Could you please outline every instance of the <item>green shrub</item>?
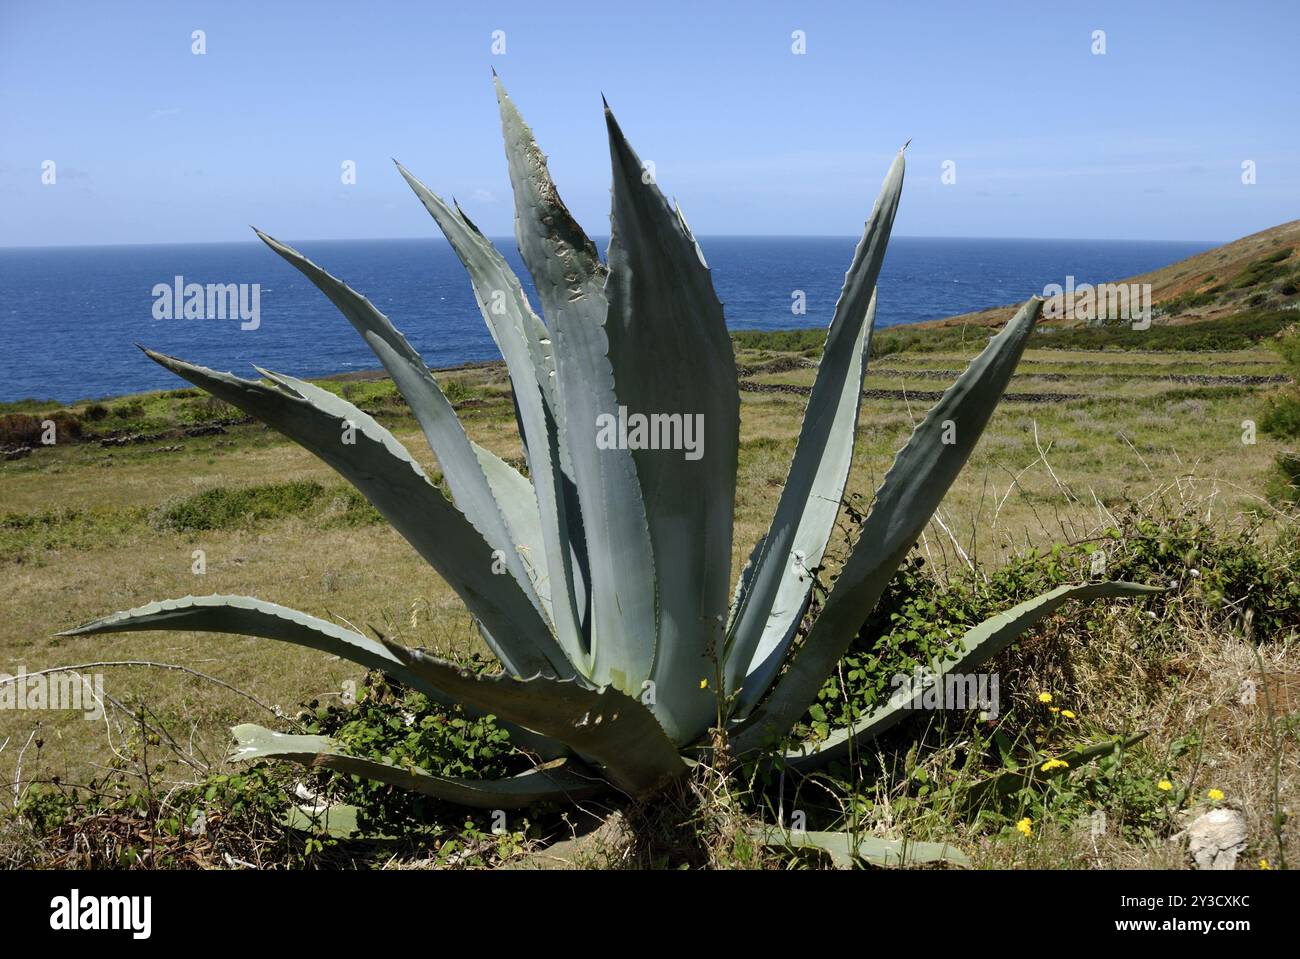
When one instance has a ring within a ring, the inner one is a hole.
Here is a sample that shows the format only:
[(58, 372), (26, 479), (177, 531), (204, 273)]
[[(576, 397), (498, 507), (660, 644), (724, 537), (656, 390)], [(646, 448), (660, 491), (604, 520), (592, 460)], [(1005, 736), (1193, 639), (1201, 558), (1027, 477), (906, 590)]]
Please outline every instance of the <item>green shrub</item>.
[(807, 349), (820, 349), (825, 342), (826, 332), (825, 328), (807, 328), (801, 329), (769, 331), (757, 330), (741, 330), (732, 332), (732, 339), (737, 349), (760, 349), (787, 352), (800, 352)]
[(1212, 304), (1217, 300), (1217, 294), (1211, 290), (1202, 292), (1189, 292), (1165, 301), (1161, 306), (1165, 314), (1179, 314), (1189, 310)]
[(1300, 436), (1300, 391), (1293, 387), (1279, 392), (1269, 397), (1260, 420), (1259, 428), (1266, 433), (1283, 437), (1293, 437)]
[(1102, 548), (1106, 554), (1105, 578), (1172, 586), (1172, 592), (1153, 602), (1195, 601), (1226, 622), (1247, 607), (1253, 609), (1255, 626), (1260, 635), (1273, 635), (1300, 627), (1300, 563), (1291, 544), (1267, 543), (1258, 527), (1245, 527), (1227, 533), (1187, 513), (1158, 521), (1132, 511), (1099, 542), (1024, 552), (985, 578), (967, 572), (942, 581), (928, 570), (924, 560), (916, 555), (898, 571), (835, 674), (823, 685), (817, 705), (805, 715), (805, 730), (822, 735), (870, 712), (889, 698), (892, 677), (953, 657), (957, 640), (968, 629), (997, 612), (1060, 585), (1089, 579), (1093, 552)]
[(161, 529), (184, 532), (245, 528), (264, 521), (302, 513), (314, 506), (325, 495), (325, 487), (311, 480), (238, 488), (216, 487), (163, 506), (156, 515), (155, 524)]
[(115, 404), (111, 409), (112, 415), (118, 419), (127, 420), (141, 419), (145, 414), (144, 401), (138, 397), (130, 400)]
[(1268, 485), (1267, 492), (1271, 498), (1282, 501), (1300, 504), (1300, 453), (1292, 451), (1283, 451), (1275, 457), (1275, 473)]
[(1253, 311), (1201, 322), (1179, 325), (1154, 325), (1144, 331), (1127, 328), (1065, 329), (1052, 334), (1045, 346), (1070, 349), (1102, 349), (1106, 348), (1181, 351), (1222, 351), (1246, 349), (1276, 334), (1296, 320), (1294, 314), (1283, 311)]
[(458, 406), (466, 402), (481, 398), (478, 391), (461, 380), (457, 379), (446, 379), (441, 382), (444, 394), (453, 405)]
[[(1267, 397), (1265, 408), (1260, 418), (1260, 429), (1267, 433), (1283, 437), (1300, 437), (1300, 386), (1294, 383)], [(1279, 337), (1274, 340), (1272, 345), (1282, 358), (1293, 378), (1300, 379), (1300, 329), (1292, 325)], [(1278, 464), (1284, 476), (1288, 474), (1285, 466), (1280, 460)]]
[[(321, 705), (319, 701), (309, 702), (299, 719), (310, 733), (329, 735), (341, 742), (349, 753), (402, 766), (413, 766), (438, 775), (479, 779), (495, 779), (526, 771), (532, 764), (513, 749), (508, 732), (498, 727), (491, 717), (468, 717), (459, 707), (446, 708), (376, 672), (366, 675), (365, 688), (354, 704)], [(464, 822), (466, 811), (415, 792), (364, 779), (332, 774), (328, 781), (331, 798), (359, 807), (358, 826), (367, 833), (398, 834), (452, 817)], [(498, 670), (496, 662), (475, 656), (464, 664), (478, 674)]]
[(267, 765), (254, 766), (235, 775), (213, 774), (187, 784), (154, 781), (152, 775), (163, 771), (157, 756), (166, 749), (159, 735), (151, 732), (146, 739), (137, 732), (118, 744), (111, 759), (91, 781), (77, 785), (59, 780), (31, 784), (22, 790), (16, 802), (0, 812), (0, 826), (9, 821), (25, 824), (39, 842), (27, 867), (106, 869), (155, 869), (226, 868), (228, 855), (262, 864), (298, 867), (311, 864), (312, 841), (285, 828), (282, 818), (293, 803), (286, 787), (292, 781), (274, 777)]
[[(338, 526), (352, 528), (366, 526), (381, 522), (383, 518), (377, 509), (359, 492), (353, 486), (343, 486), (336, 489), (323, 523), (327, 527)], [(435, 482), (439, 481), (436, 475), (430, 478)]]
[[(1278, 310), (1253, 310), (1211, 320), (1179, 325), (1154, 325), (1145, 330), (1135, 330), (1125, 323), (1113, 323), (1097, 327), (1071, 328), (1043, 327), (1035, 334), (1032, 344), (1034, 349), (1218, 351), (1247, 349), (1274, 335), (1297, 321), (1294, 312)], [(906, 352), (972, 351), (983, 346), (996, 330), (985, 325), (926, 327), (892, 327), (877, 332), (872, 338), (871, 355), (875, 358)], [(784, 331), (735, 331), (732, 338), (738, 348), (800, 352), (819, 348), (825, 337), (825, 331), (820, 329)], [(1172, 300), (1159, 307), (1167, 310)]]
[(33, 446), (41, 445), (42, 439), (46, 432), (45, 421), (52, 421), (55, 425), (55, 442), (63, 442), (79, 439), (82, 434), (81, 422), (77, 416), (66, 410), (58, 410), (51, 413), (33, 415), (24, 413), (11, 413), (0, 415), (0, 445)]
[[(293, 516), (310, 517), (316, 525), (324, 528), (339, 527), (355, 528), (379, 522), (382, 518), (378, 511), (352, 486), (326, 487), (312, 480), (237, 488), (217, 487), (167, 503), (154, 512), (152, 518), (155, 528), (177, 532), (188, 532), (248, 528), (258, 523)], [(436, 473), (429, 478), (436, 483), (442, 478)]]
[(214, 422), (225, 423), (236, 421), (244, 418), (244, 414), (235, 407), (214, 397), (194, 397), (185, 400), (176, 407), (176, 417), (179, 422), (187, 424), (197, 424)]
[(1232, 289), (1244, 289), (1271, 282), (1288, 273), (1288, 268), (1281, 265), (1281, 261), (1287, 259), (1293, 251), (1289, 247), (1257, 260), (1238, 274), (1230, 283)]
[(1300, 327), (1291, 326), (1284, 331), (1282, 335), (1277, 338), (1272, 345), (1282, 357), (1285, 363), (1293, 373), (1300, 375)]

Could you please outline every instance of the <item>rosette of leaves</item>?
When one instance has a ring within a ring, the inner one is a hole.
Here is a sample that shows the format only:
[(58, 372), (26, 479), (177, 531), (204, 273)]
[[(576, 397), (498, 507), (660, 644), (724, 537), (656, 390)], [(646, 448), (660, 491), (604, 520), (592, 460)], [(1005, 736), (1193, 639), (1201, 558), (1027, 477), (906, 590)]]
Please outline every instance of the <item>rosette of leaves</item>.
[[(501, 808), (613, 789), (644, 798), (676, 777), (725, 729), (733, 755), (760, 755), (777, 748), (810, 705), (964, 465), (999, 401), (1040, 314), (1041, 299), (1027, 302), (941, 397), (898, 454), (816, 618), (804, 625), (814, 578), (832, 532), (850, 468), (875, 315), (875, 291), (904, 181), (904, 151), (894, 158), (849, 266), (829, 329), (789, 473), (771, 523), (732, 589), (733, 518), (740, 414), (735, 356), (706, 261), (680, 209), (668, 202), (605, 106), (613, 173), (611, 238), (604, 261), (561, 200), (533, 134), (496, 81), (521, 253), (540, 299), (539, 315), (501, 254), (456, 204), (448, 204), (397, 166), (467, 269), (479, 307), (507, 365), (529, 477), (469, 439), (439, 383), (401, 333), (369, 300), (294, 250), (259, 231), (259, 238), (317, 285), (371, 347), (411, 408), (445, 476), (446, 496), (391, 433), (348, 401), (291, 375), (259, 369), (261, 380), (243, 379), (148, 350), (149, 358), (303, 445), (349, 480), (462, 598), (502, 668), (480, 675), (423, 652), (265, 601), (241, 596), (188, 597), (151, 603), (69, 630), (70, 635), (165, 629), (262, 636), (323, 650), (386, 674), (440, 703), (495, 717), (538, 762), (534, 770), (497, 781), (450, 776), (355, 755), (328, 737), (289, 735), (249, 725), (236, 727), (237, 759), (277, 757), (378, 779), (466, 805)], [(942, 670), (969, 670), (1068, 599), (1142, 594), (1149, 588), (1122, 582), (1092, 582), (1053, 590), (973, 628)], [(673, 449), (602, 448), (596, 441), (601, 418), (621, 411), (701, 418), (704, 440), (698, 458)], [(800, 768), (827, 761), (903, 718), (909, 704), (898, 697), (817, 745), (788, 744), (786, 762)]]

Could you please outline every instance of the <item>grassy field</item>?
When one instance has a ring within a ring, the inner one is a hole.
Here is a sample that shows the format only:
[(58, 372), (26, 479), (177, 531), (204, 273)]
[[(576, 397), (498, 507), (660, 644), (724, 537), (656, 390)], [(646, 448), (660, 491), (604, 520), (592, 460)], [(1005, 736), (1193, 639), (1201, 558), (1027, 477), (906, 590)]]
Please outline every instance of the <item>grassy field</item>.
[[(451, 653), (483, 648), (459, 601), (365, 502), (311, 454), (190, 389), (70, 408), (81, 436), (0, 464), (0, 671), (27, 672), (70, 664), (144, 662), (185, 666), (206, 676), (143, 665), (96, 666), (118, 708), (93, 723), (69, 712), (0, 712), (0, 802), (11, 803), (32, 781), (84, 782), (102, 774), (139, 720), (181, 740), (193, 768), (221, 769), (230, 725), (247, 720), (272, 725), (306, 701), (335, 701), (360, 669), (322, 654), (268, 641), (204, 634), (145, 633), (60, 639), (54, 633), (115, 610), (183, 594), (248, 594)], [(1277, 354), (1257, 338), (1242, 349), (1143, 352), (1065, 348), (1046, 333), (1028, 351), (987, 433), (916, 549), (937, 570), (996, 569), (1027, 548), (1088, 541), (1130, 508), (1189, 511), (1226, 530), (1261, 519), (1273, 530), (1291, 525), (1287, 512), (1264, 497), (1265, 479), (1281, 444), (1250, 429), (1266, 394), (1285, 378)], [(818, 336), (738, 336), (743, 393), (735, 571), (769, 521), (789, 465), (819, 350)], [(940, 330), (930, 338), (908, 332), (872, 360), (850, 484), (851, 503), (863, 508), (913, 426), (984, 341), (986, 330)], [(1177, 653), (1187, 671), (1155, 701), (1164, 712), (1154, 738), (1166, 747), (1216, 710), (1232, 712), (1233, 692), (1256, 663), (1240, 640), (1202, 622), (1198, 649)], [(1156, 655), (1125, 648), (1123, 622), (1106, 626), (1107, 642), (1077, 653), (1082, 676), (1069, 678), (1097, 719), (1117, 725)], [(509, 460), (522, 458), (504, 370), (488, 364), (443, 376), (471, 437)], [(1248, 717), (1233, 715), (1201, 748), (1252, 802), (1253, 843), (1267, 839), (1268, 752)], [(390, 383), (376, 377), (325, 381), (389, 427), (430, 470), (436, 469), (421, 435)], [(984, 864), (1077, 864), (1078, 841), (1063, 835), (1030, 851), (1010, 843), (979, 847)], [(1117, 840), (1082, 864), (1174, 865), (1179, 857), (1164, 846)], [(1264, 655), (1284, 688), (1300, 687), (1300, 653), (1292, 637), (1277, 636)], [(1065, 679), (1059, 660), (1038, 649), (1017, 672), (1019, 694)], [(881, 828), (935, 824), (897, 808), (897, 780), (876, 783), (875, 809), (893, 810)], [(1057, 626), (1047, 630), (1047, 650), (1083, 643)], [(21, 414), (46, 415), (29, 403), (0, 408), (14, 430)], [(182, 783), (193, 772), (171, 760), (159, 775)], [(1295, 737), (1288, 740), (1286, 788), (1295, 788)]]

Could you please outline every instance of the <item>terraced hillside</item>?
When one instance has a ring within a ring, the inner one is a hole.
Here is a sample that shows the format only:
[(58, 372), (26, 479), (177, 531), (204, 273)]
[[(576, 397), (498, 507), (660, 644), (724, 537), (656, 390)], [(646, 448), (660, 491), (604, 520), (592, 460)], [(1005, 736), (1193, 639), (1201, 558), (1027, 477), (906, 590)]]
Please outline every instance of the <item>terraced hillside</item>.
[[(1192, 323), (1229, 316), (1244, 310), (1300, 309), (1300, 220), (1294, 220), (1250, 235), (1154, 271), (1125, 278), (1114, 278), (1110, 281), (1119, 284), (1151, 284), (1154, 323)], [(1015, 306), (1007, 305), (950, 317), (924, 325), (943, 326), (999, 326), (1011, 316)], [(1075, 325), (1075, 321), (1060, 320), (1057, 325)]]

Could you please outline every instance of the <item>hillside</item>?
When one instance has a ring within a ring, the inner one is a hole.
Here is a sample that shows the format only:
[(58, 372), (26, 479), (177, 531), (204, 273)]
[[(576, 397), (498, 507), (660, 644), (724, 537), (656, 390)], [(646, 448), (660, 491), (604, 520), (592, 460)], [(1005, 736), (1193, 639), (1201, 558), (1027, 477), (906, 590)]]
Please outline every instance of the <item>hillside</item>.
[[(1180, 324), (1215, 319), (1246, 310), (1300, 309), (1300, 220), (1293, 220), (1242, 238), (1151, 272), (1110, 281), (1119, 284), (1151, 284), (1153, 323)], [(1006, 305), (923, 323), (917, 327), (940, 327), (973, 325), (1000, 326), (1010, 317), (1016, 305)], [(1081, 325), (1078, 321), (1056, 320), (1054, 324), (1065, 326)]]

